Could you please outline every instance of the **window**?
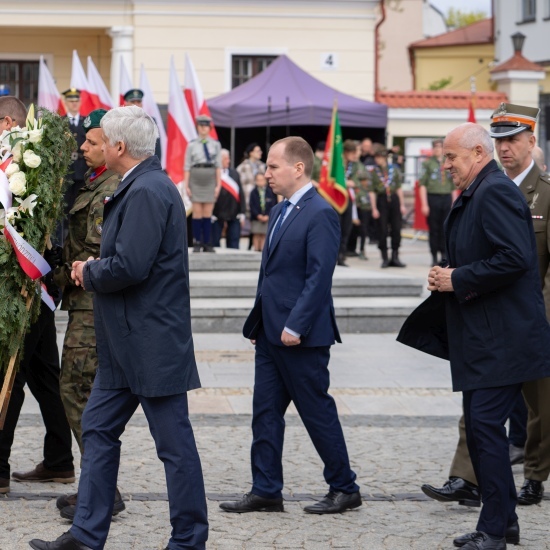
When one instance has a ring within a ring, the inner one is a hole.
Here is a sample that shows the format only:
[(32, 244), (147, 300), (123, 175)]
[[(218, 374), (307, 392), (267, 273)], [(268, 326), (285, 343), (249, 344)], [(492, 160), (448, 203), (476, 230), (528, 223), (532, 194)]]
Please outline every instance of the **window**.
[(271, 64), (271, 62), (275, 60), (277, 56), (250, 56), (232, 55), (232, 89), (247, 81), (261, 72)]
[(535, 21), (536, 17), (536, 0), (522, 0), (522, 22), (526, 22)]
[(2, 60), (0, 63), (0, 84), (4, 84), (8, 86), (10, 94), (19, 98), (26, 105), (37, 101), (39, 61), (16, 61)]

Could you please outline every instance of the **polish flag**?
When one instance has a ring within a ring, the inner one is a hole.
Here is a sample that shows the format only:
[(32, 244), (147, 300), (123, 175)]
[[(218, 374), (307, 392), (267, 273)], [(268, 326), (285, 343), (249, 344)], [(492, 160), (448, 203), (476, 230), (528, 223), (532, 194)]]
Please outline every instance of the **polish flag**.
[(92, 111), (100, 107), (99, 103), (99, 99), (92, 94), (88, 80), (81, 64), (76, 50), (73, 50), (72, 67), (72, 72), (71, 76), (70, 87), (80, 90), (81, 102), (80, 115), (87, 116)]
[[(194, 122), (198, 115), (206, 115), (212, 118), (203, 94), (202, 89), (193, 64), (188, 54), (186, 52), (185, 57), (186, 64), (185, 65), (184, 90), (185, 98), (193, 120)], [(210, 137), (217, 140), (218, 136), (213, 123), (211, 125)]]
[(472, 94), (469, 101), (468, 113), (468, 117), (467, 122), (476, 123), (475, 108), (475, 99), (474, 94)]
[(166, 158), (167, 136), (163, 121), (157, 104), (154, 99), (148, 78), (143, 64), (141, 64), (140, 79), (140, 88), (144, 94), (142, 105), (145, 112), (155, 120), (159, 131), (161, 150), (161, 162), (163, 169), (166, 165)]
[(46, 64), (42, 55), (41, 54), (39, 64), (38, 93), (37, 102), (39, 107), (44, 107), (50, 111), (57, 112), (62, 116), (66, 114), (66, 110), (53, 78)]
[(178, 184), (183, 181), (184, 175), (184, 167), (185, 151), (188, 143), (197, 137), (196, 128), (193, 119), (185, 101), (175, 68), (173, 56), (172, 56), (170, 67), (169, 101), (168, 106), (167, 129), (167, 140), (166, 171), (174, 183)]
[(87, 62), (87, 75), (91, 93), (97, 100), (100, 108), (108, 110), (114, 107), (113, 101), (109, 92), (105, 85), (103, 80), (94, 63), (91, 57), (88, 55)]
[(122, 56), (120, 59), (120, 75), (119, 98), (119, 105), (122, 106), (126, 103), (124, 101), (124, 96), (126, 92), (133, 88), (132, 80), (126, 67)]

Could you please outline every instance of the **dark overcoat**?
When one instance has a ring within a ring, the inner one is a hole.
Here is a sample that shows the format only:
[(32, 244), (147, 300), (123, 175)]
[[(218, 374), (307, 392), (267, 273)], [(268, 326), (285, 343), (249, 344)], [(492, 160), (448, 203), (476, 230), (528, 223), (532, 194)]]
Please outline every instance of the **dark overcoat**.
[(162, 170), (158, 157), (152, 156), (143, 161), (125, 178), (105, 205), (100, 256), (100, 260), (87, 263), (84, 272), (84, 287), (94, 293), (94, 307), (101, 389), (117, 389), (129, 387), (134, 394), (150, 397), (173, 395), (201, 387), (195, 361), (191, 329), (188, 260), (185, 208), (176, 187)]
[[(460, 391), (509, 385), (550, 376), (550, 326), (546, 320), (538, 269), (537, 250), (530, 211), (520, 190), (498, 167), (495, 161), (491, 161), (480, 173), (473, 183), (455, 202), (445, 224), (448, 266), (455, 269), (452, 274), (453, 293), (443, 293), (444, 300), (431, 300), (421, 306), (420, 310), (439, 305), (445, 308), (448, 348), (454, 391)], [(407, 322), (399, 338), (404, 343), (419, 348), (415, 343), (422, 342), (423, 350), (429, 353), (442, 349), (440, 332), (430, 345), (419, 336), (434, 327)], [(416, 312), (411, 318), (425, 321), (425, 317)]]

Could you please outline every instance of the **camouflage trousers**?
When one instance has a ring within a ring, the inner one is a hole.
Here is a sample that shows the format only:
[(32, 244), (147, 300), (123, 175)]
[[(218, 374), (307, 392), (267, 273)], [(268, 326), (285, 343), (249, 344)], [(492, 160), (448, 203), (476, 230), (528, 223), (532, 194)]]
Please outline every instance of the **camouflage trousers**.
[(88, 400), (92, 387), (98, 365), (93, 311), (87, 310), (69, 311), (69, 321), (63, 347), (60, 380), (60, 394), (69, 424), (80, 449), (82, 455), (83, 453), (81, 420), (83, 412)]

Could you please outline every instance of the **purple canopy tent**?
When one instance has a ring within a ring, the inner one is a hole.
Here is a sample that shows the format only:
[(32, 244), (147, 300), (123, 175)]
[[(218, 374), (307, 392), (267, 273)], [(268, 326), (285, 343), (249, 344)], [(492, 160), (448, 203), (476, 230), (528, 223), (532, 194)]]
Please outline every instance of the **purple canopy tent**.
[(387, 105), (366, 101), (338, 91), (321, 82), (300, 68), (285, 55), (281, 55), (262, 72), (250, 80), (230, 91), (207, 101), (216, 127), (231, 127), (231, 152), (234, 148), (235, 128), (312, 125), (329, 126), (333, 107), (336, 99), (341, 126), (382, 129), (387, 126)]

